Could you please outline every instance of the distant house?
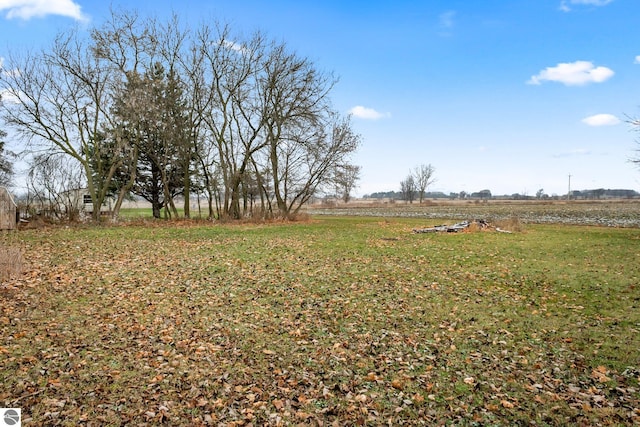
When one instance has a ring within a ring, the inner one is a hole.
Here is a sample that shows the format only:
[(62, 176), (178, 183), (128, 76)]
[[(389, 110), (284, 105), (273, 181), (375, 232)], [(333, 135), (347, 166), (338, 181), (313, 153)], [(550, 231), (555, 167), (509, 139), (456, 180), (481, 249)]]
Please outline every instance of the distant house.
[(16, 228), (17, 224), (17, 207), (11, 195), (8, 190), (4, 187), (0, 187), (0, 230), (12, 230)]
[[(90, 194), (86, 188), (82, 188), (80, 189), (70, 190), (61, 194), (61, 200), (62, 202), (60, 208), (62, 212), (66, 213), (68, 217), (73, 217), (77, 214), (84, 215), (89, 215), (93, 213), (94, 207)], [(100, 208), (101, 215), (111, 211), (112, 199), (108, 197)]]

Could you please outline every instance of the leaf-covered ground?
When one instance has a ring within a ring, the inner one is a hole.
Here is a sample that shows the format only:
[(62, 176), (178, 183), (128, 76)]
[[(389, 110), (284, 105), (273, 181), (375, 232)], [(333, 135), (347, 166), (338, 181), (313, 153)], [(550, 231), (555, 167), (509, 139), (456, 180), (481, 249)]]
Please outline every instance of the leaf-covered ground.
[(25, 425), (310, 425), (628, 425), (640, 423), (640, 229), (533, 225), (518, 233), (411, 234), (413, 228), (434, 224), (409, 219), (321, 218), (308, 223), (226, 226), (182, 222), (93, 228), (59, 228), (0, 234), (0, 244), (23, 248), (24, 273), (0, 286), (0, 407), (22, 407)]

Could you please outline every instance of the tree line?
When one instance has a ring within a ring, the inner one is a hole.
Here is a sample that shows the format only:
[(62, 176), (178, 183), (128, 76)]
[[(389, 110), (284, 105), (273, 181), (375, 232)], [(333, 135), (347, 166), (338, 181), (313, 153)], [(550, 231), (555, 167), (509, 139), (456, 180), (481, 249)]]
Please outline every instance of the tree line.
[[(34, 191), (52, 182), (52, 175), (77, 171), (71, 180), (85, 183), (94, 206), (101, 206), (109, 196), (115, 199), (113, 214), (117, 216), (123, 201), (132, 193), (151, 202), (154, 217), (179, 215), (174, 199), (182, 194), (184, 216), (189, 218), (192, 197), (207, 199), (208, 217), (291, 217), (313, 196), (324, 191), (335, 191), (347, 199), (359, 177), (359, 168), (349, 161), (361, 141), (352, 128), (349, 116), (340, 115), (331, 105), (330, 93), (337, 81), (333, 74), (321, 71), (312, 61), (291, 51), (285, 43), (270, 40), (258, 32), (246, 37), (233, 34), (229, 25), (205, 23), (193, 29), (182, 24), (176, 14), (166, 21), (142, 17), (131, 11), (113, 11), (107, 21), (87, 33), (76, 29), (60, 33), (49, 47), (36, 52), (11, 52), (0, 71), (0, 110), (6, 126), (22, 141), (31, 155), (29, 180)], [(98, 219), (99, 209), (93, 209), (94, 219)]]

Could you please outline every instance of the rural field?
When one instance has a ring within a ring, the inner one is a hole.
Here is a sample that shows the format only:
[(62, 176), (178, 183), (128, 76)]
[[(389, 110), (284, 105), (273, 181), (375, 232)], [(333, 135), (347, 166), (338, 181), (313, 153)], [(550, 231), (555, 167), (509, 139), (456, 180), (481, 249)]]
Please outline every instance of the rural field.
[[(0, 407), (21, 407), (25, 426), (168, 425), (172, 426), (347, 425), (558, 425), (611, 426), (640, 424), (640, 229), (637, 203), (591, 206), (528, 205), (524, 208), (484, 205), (393, 208), (362, 207), (355, 210), (312, 210), (305, 221), (246, 224), (223, 224), (198, 221), (154, 221), (139, 219), (113, 226), (57, 226), (0, 234), (0, 247), (19, 249), (22, 259), (11, 258), (0, 288)], [(512, 233), (474, 229), (457, 233), (414, 234), (413, 229), (457, 221), (484, 217)]]

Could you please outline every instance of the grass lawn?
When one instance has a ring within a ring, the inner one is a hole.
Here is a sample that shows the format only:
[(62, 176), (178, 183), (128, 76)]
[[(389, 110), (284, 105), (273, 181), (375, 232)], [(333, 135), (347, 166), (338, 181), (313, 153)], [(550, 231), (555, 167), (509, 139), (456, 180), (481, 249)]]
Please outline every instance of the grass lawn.
[(640, 424), (640, 229), (528, 224), (523, 231), (510, 234), (491, 232), (412, 234), (412, 229), (436, 224), (432, 220), (337, 217), (316, 217), (312, 221), (263, 225), (215, 225), (183, 221), (89, 228), (53, 228), (0, 234), (0, 246), (23, 248), (24, 272), (0, 285), (0, 407), (21, 407), (25, 425), (239, 425), (612, 425)]

